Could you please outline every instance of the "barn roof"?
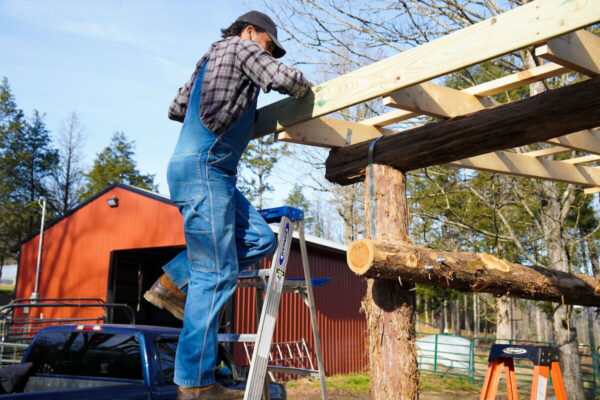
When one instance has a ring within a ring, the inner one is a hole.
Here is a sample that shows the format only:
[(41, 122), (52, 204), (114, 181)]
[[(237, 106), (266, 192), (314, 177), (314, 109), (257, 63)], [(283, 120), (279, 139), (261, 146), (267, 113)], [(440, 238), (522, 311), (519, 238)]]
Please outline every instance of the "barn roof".
[[(45, 230), (46, 230), (77, 212), (79, 210), (101, 197), (106, 193), (116, 188), (123, 189), (146, 197), (155, 200), (171, 205), (173, 204), (168, 196), (148, 190), (123, 183), (113, 183), (107, 187), (76, 207), (70, 210), (63, 216), (53, 220), (46, 225)], [(305, 235), (306, 242), (315, 247), (342, 253), (346, 252), (347, 246), (311, 235)], [(39, 235), (39, 233), (33, 233), (10, 250), (15, 252), (19, 250), (21, 246)], [(270, 225), (275, 233), (278, 233), (278, 225)], [(293, 237), (298, 240), (298, 233), (296, 230)]]

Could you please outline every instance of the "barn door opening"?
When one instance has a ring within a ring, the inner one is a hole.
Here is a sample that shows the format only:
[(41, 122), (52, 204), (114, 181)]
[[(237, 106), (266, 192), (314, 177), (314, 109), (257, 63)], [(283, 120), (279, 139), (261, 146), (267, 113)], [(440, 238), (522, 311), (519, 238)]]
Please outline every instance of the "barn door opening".
[[(160, 309), (147, 302), (142, 296), (161, 275), (163, 266), (185, 248), (184, 246), (172, 246), (170, 247), (161, 247), (112, 251), (107, 298), (107, 302), (118, 303), (126, 303), (134, 310), (136, 317), (136, 324), (181, 327), (182, 323), (168, 312)], [(108, 312), (108, 321), (112, 323), (129, 323), (127, 318), (121, 311)]]

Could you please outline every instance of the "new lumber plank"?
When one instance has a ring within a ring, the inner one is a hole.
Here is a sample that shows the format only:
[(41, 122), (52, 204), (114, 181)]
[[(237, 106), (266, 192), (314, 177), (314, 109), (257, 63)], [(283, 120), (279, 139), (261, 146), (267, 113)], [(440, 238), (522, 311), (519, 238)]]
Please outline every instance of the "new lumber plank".
[(361, 276), (396, 280), (400, 278), (403, 282), (414, 282), (472, 292), (482, 292), (541, 301), (550, 301), (567, 304), (576, 304), (586, 306), (600, 306), (600, 280), (587, 275), (571, 274), (538, 266), (525, 266), (502, 260), (487, 254), (476, 254), (465, 252), (448, 252), (432, 249), (406, 242), (396, 242), (367, 239), (362, 239), (349, 244), (347, 252), (347, 261), (351, 270)]
[(516, 153), (500, 151), (490, 153), (481, 155), (447, 163), (448, 166), (473, 169), (530, 178), (549, 180), (588, 186), (600, 186), (600, 169), (578, 165), (564, 161), (547, 160)]
[[(428, 124), (421, 127), (382, 137), (374, 146), (374, 162), (391, 166), (404, 171), (445, 163), (490, 152), (524, 145), (550, 139), (571, 132), (598, 126), (600, 121), (600, 76), (589, 80), (543, 93), (532, 97), (476, 112), (470, 115), (441, 122)], [(331, 151), (326, 162), (326, 179), (336, 183), (347, 184), (361, 180), (368, 160), (369, 141)]]
[(553, 139), (547, 140), (546, 143), (557, 145), (571, 149), (583, 151), (594, 154), (600, 154), (600, 132), (596, 129), (590, 129), (576, 132)]
[[(483, 108), (476, 105), (485, 103), (486, 107), (493, 105), (491, 99), (480, 99), (474, 96), (496, 94), (514, 87), (518, 87), (529, 83), (566, 72), (568, 69), (560, 65), (552, 63), (548, 63), (541, 66), (520, 72), (460, 91), (467, 99), (467, 103), (472, 102), (475, 106), (470, 108), (451, 104), (447, 107), (454, 110), (454, 115), (460, 115)], [(281, 141), (331, 148), (345, 146), (345, 141), (340, 139), (345, 137), (347, 129), (358, 130), (340, 123), (335, 125), (322, 117), (290, 126), (284, 131), (278, 135), (277, 139)], [(421, 113), (402, 110), (396, 110), (358, 122), (361, 124), (381, 127), (419, 116)], [(378, 131), (359, 130), (363, 132), (351, 143), (357, 143), (359, 136), (362, 141), (370, 140), (381, 135)], [(453, 89), (435, 85), (435, 87), (444, 88), (437, 91), (438, 94), (448, 91), (450, 96), (444, 99), (445, 104), (451, 99), (455, 101), (460, 100)], [(403, 90), (422, 90), (430, 83), (424, 83)], [(338, 130), (324, 129), (313, 130), (315, 126), (320, 127), (326, 125), (332, 128), (336, 126)], [(322, 118), (322, 124), (315, 124), (311, 122)]]
[(532, 45), (542, 43), (550, 39), (592, 24), (600, 19), (600, 2), (596, 0), (565, 1), (561, 0), (538, 0), (519, 7), (394, 56), (335, 78), (317, 86), (307, 95), (300, 99), (287, 98), (261, 108), (254, 130), (255, 137), (282, 130), (287, 126), (334, 112), (339, 110), (448, 73)]
[(419, 116), (420, 114), (407, 111), (403, 110), (392, 110), (394, 111), (387, 112), (381, 115), (360, 121), (361, 124), (377, 126), (382, 127), (395, 123), (410, 119)]
[(470, 113), (484, 109), (493, 105), (489, 100), (482, 98), (454, 89), (429, 82), (426, 82), (421, 84), (408, 87), (394, 92), (382, 100), (384, 105), (426, 115), (449, 118)]
[(541, 157), (553, 155), (563, 153), (571, 150), (571, 149), (564, 147), (558, 146), (554, 146), (552, 147), (538, 150), (530, 151), (522, 154), (529, 156), (536, 157)]
[(560, 161), (567, 164), (577, 165), (580, 164), (595, 162), (600, 161), (600, 155), (592, 155), (588, 156), (585, 156), (573, 158), (565, 160)]
[(396, 131), (333, 118), (323, 117), (310, 120), (286, 128), (286, 130), (278, 135), (277, 139), (281, 141), (331, 148), (343, 147), (347, 144), (354, 144), (373, 139), (375, 137), (396, 133)]
[(536, 56), (546, 59), (565, 66), (573, 70), (589, 76), (597, 76), (600, 72), (600, 37), (588, 31), (582, 30), (550, 40), (547, 44), (535, 49)]
[(491, 96), (509, 90), (527, 85), (542, 80), (561, 75), (570, 71), (569, 69), (561, 65), (550, 62), (539, 66), (512, 74), (487, 82), (464, 89), (462, 91), (469, 94), (480, 96)]
[[(461, 92), (477, 96), (490, 96), (515, 88), (524, 86), (528, 84), (563, 74), (569, 72), (569, 69), (561, 65), (550, 62), (537, 67), (522, 71), (500, 78), (461, 90)], [(378, 126), (382, 127), (418, 116), (420, 114), (402, 110), (395, 110), (359, 122), (363, 124)]]

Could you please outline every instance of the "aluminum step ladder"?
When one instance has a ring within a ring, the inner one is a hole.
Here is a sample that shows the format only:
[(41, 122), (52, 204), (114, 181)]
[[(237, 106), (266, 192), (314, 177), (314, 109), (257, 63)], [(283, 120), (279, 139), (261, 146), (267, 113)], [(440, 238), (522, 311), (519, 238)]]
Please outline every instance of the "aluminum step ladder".
[[(268, 224), (279, 222), (278, 241), (278, 246), (273, 256), (271, 268), (240, 272), (240, 287), (248, 286), (265, 290), (265, 298), (261, 305), (262, 296), (257, 291), (257, 311), (261, 308), (257, 334), (218, 334), (219, 342), (255, 342), (245, 391), (244, 400), (259, 400), (262, 394), (263, 400), (269, 400), (267, 369), (271, 369), (275, 372), (282, 373), (308, 375), (314, 377), (318, 376), (320, 380), (322, 399), (328, 400), (319, 330), (307, 254), (303, 225), (304, 214), (301, 210), (286, 206), (258, 211)], [(268, 365), (272, 342), (282, 291), (291, 291), (301, 294), (310, 311), (312, 330), (315, 343), (318, 370), (298, 368), (283, 369)], [(298, 228), (298, 232), (304, 276), (304, 282), (300, 284), (291, 280), (286, 281), (285, 276), (295, 224)]]
[(507, 388), (508, 400), (518, 400), (517, 384), (514, 363), (514, 358), (526, 358), (532, 361), (534, 365), (532, 380), (531, 400), (545, 400), (547, 396), (548, 378), (551, 377), (554, 388), (556, 400), (568, 400), (559, 364), (559, 352), (556, 347), (548, 346), (510, 345), (495, 344), (491, 347), (489, 358), (489, 364), (484, 381), (480, 400), (491, 400), (495, 399), (502, 369), (505, 369), (505, 377)]

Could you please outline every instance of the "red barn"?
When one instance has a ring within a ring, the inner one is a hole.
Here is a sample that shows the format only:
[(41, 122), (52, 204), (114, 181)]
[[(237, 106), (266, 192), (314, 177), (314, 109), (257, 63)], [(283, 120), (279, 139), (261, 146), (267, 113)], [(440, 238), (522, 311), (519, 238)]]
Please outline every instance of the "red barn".
[[(68, 215), (49, 224), (45, 231), (38, 293), (40, 298), (98, 298), (110, 303), (128, 303), (136, 312), (137, 324), (177, 326), (182, 324), (168, 313), (152, 306), (143, 299), (143, 294), (162, 273), (161, 267), (185, 247), (181, 215), (166, 196), (123, 184), (114, 184), (73, 210)], [(333, 278), (325, 287), (317, 287), (314, 291), (327, 375), (362, 371), (366, 367), (365, 342), (365, 320), (358, 310), (366, 289), (364, 280), (355, 276), (346, 266), (345, 247), (316, 237), (307, 236), (307, 245), (312, 276)], [(279, 342), (306, 339), (313, 349), (308, 309), (298, 295), (283, 294), (274, 341)], [(39, 234), (21, 243), (15, 298), (28, 298), (34, 290)], [(232, 316), (234, 331), (240, 333), (255, 332), (254, 289), (238, 289), (235, 296)], [(30, 318), (43, 311), (43, 318), (62, 318), (103, 317), (103, 309), (44, 308), (32, 308)], [(288, 266), (288, 277), (302, 277), (302, 268), (298, 243), (293, 243)], [(108, 313), (109, 322), (127, 322), (118, 312)], [(116, 200), (117, 206), (107, 204), (109, 199)]]

